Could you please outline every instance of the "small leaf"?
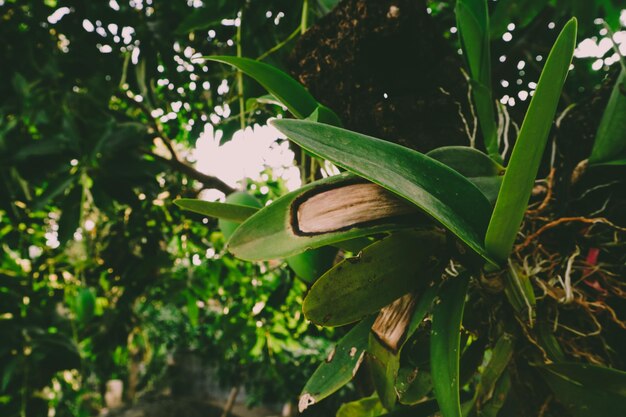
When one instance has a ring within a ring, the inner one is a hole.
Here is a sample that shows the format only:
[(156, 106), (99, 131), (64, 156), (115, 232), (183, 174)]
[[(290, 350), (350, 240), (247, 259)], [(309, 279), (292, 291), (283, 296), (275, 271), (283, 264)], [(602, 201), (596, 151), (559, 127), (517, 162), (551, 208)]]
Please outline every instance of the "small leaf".
[(427, 155), (441, 162), (460, 173), (477, 186), (491, 203), (495, 204), (505, 170), (506, 169), (482, 152), (474, 148), (462, 146), (446, 146), (430, 151)]
[(319, 366), (307, 382), (300, 396), (299, 407), (300, 412), (331, 395), (353, 379), (364, 358), (371, 326), (374, 320), (373, 316), (363, 320), (352, 328), (337, 344), (332, 350), (325, 361)]
[(589, 165), (619, 165), (626, 164), (626, 70), (622, 70), (614, 87), (604, 112), (596, 134), (595, 142), (589, 160)]
[(338, 248), (327, 246), (316, 249), (312, 249), (291, 257), (286, 260), (288, 265), (296, 274), (300, 279), (307, 283), (313, 283), (322, 275), (331, 268), (338, 252)]
[(372, 396), (360, 399), (356, 401), (349, 402), (342, 404), (335, 417), (377, 417), (382, 415), (385, 411), (385, 410), (379, 399), (376, 395), (372, 395)]
[(396, 383), (396, 391), (397, 391), (400, 403), (406, 405), (413, 405), (423, 401), (432, 389), (432, 380), (429, 372), (415, 368), (401, 368), (398, 372)]
[(549, 365), (545, 365), (538, 368), (557, 399), (561, 403), (576, 417), (606, 417), (621, 416), (626, 408), (626, 372), (598, 366), (578, 363), (560, 363)]
[(425, 288), (440, 276), (441, 270), (447, 261), (444, 255), (445, 245), (443, 234), (431, 231), (398, 232), (364, 249), (359, 256), (342, 261), (317, 280), (304, 300), (303, 309), (305, 316), (314, 323), (326, 326), (338, 326), (356, 321), (363, 317), (376, 311), (408, 292), (421, 288)]
[(460, 342), (460, 333), (464, 307), (470, 276), (465, 273), (457, 277), (451, 278), (444, 283), (439, 293), (439, 303), (435, 302), (432, 317), (431, 348), (431, 373), (435, 395), (443, 417), (461, 417), (459, 374)]
[[(229, 249), (235, 256), (245, 260), (263, 260), (288, 257), (312, 249), (360, 237), (407, 228), (424, 222), (423, 218), (413, 210), (413, 206), (383, 189), (367, 183), (352, 174), (346, 173), (311, 183), (278, 199), (270, 205), (265, 207), (242, 224), (233, 235), (228, 243)], [(357, 185), (366, 185), (366, 190), (361, 189)], [(351, 202), (346, 204), (348, 193)], [(400, 216), (394, 213), (406, 213)]]
[(457, 172), (429, 157), (399, 145), (332, 126), (305, 121), (289, 120), (274, 120), (270, 123), (293, 141), (309, 151), (367, 179), (410, 201), (449, 230), (489, 262), (489, 258), (483, 246), (483, 238), (491, 209), (489, 202), (474, 185)]
[[(225, 200), (225, 203), (230, 204), (236, 204), (250, 207), (258, 210), (262, 207), (262, 203), (256, 198), (246, 192), (238, 191), (228, 195)], [(225, 240), (228, 241), (242, 222), (238, 221), (231, 221), (221, 217), (218, 221), (218, 227), (222, 232)]]
[(502, 264), (506, 261), (511, 251), (514, 241), (523, 218), (551, 127), (564, 82), (570, 66), (576, 42), (577, 22), (573, 19), (566, 24), (556, 41), (548, 57), (526, 115), (512, 153), (489, 225), (485, 239), (485, 245), (489, 254)]
[(241, 223), (259, 211), (259, 208), (245, 205), (216, 202), (211, 202), (195, 199), (179, 199), (174, 201), (174, 204), (185, 210), (210, 217), (213, 217)]

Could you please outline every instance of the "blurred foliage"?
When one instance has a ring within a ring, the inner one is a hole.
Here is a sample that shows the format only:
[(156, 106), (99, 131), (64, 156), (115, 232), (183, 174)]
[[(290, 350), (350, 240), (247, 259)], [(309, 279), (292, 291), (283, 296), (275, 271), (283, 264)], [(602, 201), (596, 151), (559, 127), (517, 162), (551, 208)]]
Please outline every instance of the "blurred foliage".
[[(195, 64), (193, 56), (236, 52), (237, 16), (246, 25), (239, 40), (246, 55), (261, 55), (301, 27), (301, 10), (288, 2), (153, 2), (11, 1), (0, 1), (0, 34), (5, 44), (1, 51), (0, 86), (0, 306), (0, 415), (41, 416), (52, 406), (58, 416), (94, 415), (102, 405), (106, 381), (117, 377), (126, 381), (127, 396), (153, 387), (166, 372), (168, 361), (178, 351), (195, 351), (207, 365), (216, 367), (222, 385), (245, 385), (251, 402), (285, 401), (296, 396), (300, 381), (326, 346), (326, 335), (307, 325), (297, 307), (305, 288), (286, 272), (264, 264), (246, 264), (223, 255), (223, 239), (214, 222), (190, 222), (203, 218), (183, 215), (170, 201), (179, 196), (195, 197), (203, 189), (216, 188), (227, 193), (233, 190), (223, 182), (196, 171), (184, 158), (210, 120), (225, 142), (240, 125), (238, 92), (226, 79), (232, 70), (216, 65)], [(245, 113), (247, 123), (263, 122), (280, 108), (251, 101)], [(249, 186), (269, 186), (269, 193), (257, 195), (264, 201), (284, 192), (284, 185), (267, 171), (268, 182)], [(255, 97), (261, 88), (245, 79), (246, 97)], [(323, 9), (311, 6), (310, 20), (319, 16)], [(281, 57), (279, 50), (267, 60)]]

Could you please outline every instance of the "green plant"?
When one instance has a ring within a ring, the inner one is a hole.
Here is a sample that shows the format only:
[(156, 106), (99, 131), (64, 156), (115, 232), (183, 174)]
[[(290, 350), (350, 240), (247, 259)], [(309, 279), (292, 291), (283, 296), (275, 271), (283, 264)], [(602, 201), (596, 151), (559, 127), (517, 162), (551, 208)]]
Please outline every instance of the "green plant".
[[(316, 121), (312, 104), (304, 111), (293, 111), (299, 102), (312, 99), (300, 87), (276, 97), (298, 118), (310, 120), (273, 120), (270, 124), (312, 155), (332, 162), (349, 172), (315, 182), (284, 196), (250, 216), (234, 233), (228, 245), (234, 256), (253, 261), (292, 256), (309, 249), (341, 244), (368, 236), (375, 241), (361, 250), (350, 252), (313, 283), (302, 305), (306, 318), (321, 326), (339, 326), (357, 322), (308, 381), (300, 397), (300, 411), (326, 398), (352, 379), (365, 359), (377, 394), (343, 406), (338, 415), (382, 415), (386, 409), (390, 416), (431, 414), (437, 410), (445, 417), (492, 416), (520, 405), (523, 400), (512, 388), (522, 389), (524, 378), (534, 378), (551, 388), (554, 396), (573, 416), (609, 416), (626, 406), (625, 373), (608, 367), (592, 366), (565, 356), (555, 335), (545, 327), (546, 319), (537, 315), (539, 309), (526, 262), (513, 259), (514, 243), (520, 230), (575, 47), (577, 23), (574, 18), (566, 24), (552, 47), (506, 168), (472, 148), (440, 148), (427, 155), (387, 142)], [(499, 159), (493, 131), (488, 69), (489, 27), (483, 2), (456, 2), (464, 51), (468, 54), (474, 97), (486, 147), (493, 159)], [(241, 61), (218, 58), (239, 68), (266, 86), (270, 93), (275, 90), (264, 75)], [(509, 308), (479, 291), (491, 285), (503, 293)], [(607, 403), (593, 398), (598, 392), (579, 388), (605, 385)], [(622, 139), (613, 139), (617, 154), (624, 143)], [(609, 104), (608, 118), (616, 105), (614, 96)], [(430, 349), (424, 349), (423, 340), (430, 339)], [(275, 70), (277, 80), (288, 76)], [(528, 350), (529, 343), (539, 350)]]

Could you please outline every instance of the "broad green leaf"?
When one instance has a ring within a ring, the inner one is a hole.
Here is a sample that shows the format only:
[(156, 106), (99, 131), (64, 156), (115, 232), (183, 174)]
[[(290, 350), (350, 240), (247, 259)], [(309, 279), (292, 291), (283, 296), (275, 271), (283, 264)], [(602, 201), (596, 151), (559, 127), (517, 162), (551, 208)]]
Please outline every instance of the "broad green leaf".
[(614, 87), (604, 112), (596, 134), (595, 142), (589, 160), (589, 165), (621, 165), (626, 164), (626, 72), (623, 68)]
[(247, 58), (228, 56), (207, 56), (207, 60), (229, 64), (251, 77), (261, 84), (265, 89), (283, 104), (284, 104), (293, 115), (301, 119), (305, 118), (312, 114), (319, 107), (324, 108), (324, 116), (328, 121), (332, 120), (334, 115), (333, 124), (340, 124), (339, 118), (329, 109), (318, 103), (312, 95), (300, 84), (290, 76), (284, 72), (268, 64)]
[(461, 417), (459, 374), (460, 340), (460, 332), (466, 296), (470, 278), (469, 274), (465, 273), (457, 277), (451, 278), (444, 283), (439, 293), (439, 302), (435, 302), (432, 315), (431, 348), (431, 373), (435, 395), (443, 417)]
[(598, 366), (578, 363), (560, 363), (549, 365), (545, 365), (538, 368), (557, 399), (561, 403), (576, 417), (605, 417), (622, 416), (626, 407), (626, 372)]
[(492, 39), (500, 38), (507, 30), (507, 26), (511, 23), (514, 23), (517, 30), (523, 28), (533, 21), (538, 14), (548, 5), (549, 0), (499, 0), (496, 4), (495, 9), (490, 18), (490, 35)]
[(216, 202), (211, 202), (195, 199), (179, 199), (174, 201), (174, 203), (181, 208), (198, 214), (241, 223), (259, 211), (259, 208), (245, 205)]
[(378, 417), (385, 413), (385, 410), (378, 397), (374, 393), (374, 395), (354, 401), (342, 404), (335, 417)]
[(339, 263), (316, 281), (303, 303), (303, 312), (308, 319), (317, 324), (327, 326), (338, 326), (356, 321), (367, 315), (377, 311), (401, 296), (419, 288), (425, 288), (440, 276), (441, 270), (446, 262), (444, 237), (440, 233), (432, 231), (419, 231), (417, 232), (398, 232), (366, 248), (356, 258), (349, 258)]
[(491, 206), (480, 190), (460, 174), (441, 163), (427, 156), (399, 145), (332, 126), (304, 121), (290, 120), (272, 120), (272, 124), (290, 139), (309, 151), (367, 179), (410, 201), (449, 230), (485, 259), (490, 261), (483, 245), (483, 238), (491, 210)]
[(511, 156), (485, 238), (485, 244), (488, 254), (502, 264), (506, 261), (511, 251), (516, 236), (524, 215), (547, 140), (565, 79), (568, 72), (576, 42), (577, 22), (574, 18), (566, 24), (556, 41), (548, 57), (521, 128)]
[(300, 396), (299, 407), (300, 412), (331, 395), (353, 379), (364, 358), (371, 326), (374, 321), (373, 316), (363, 320), (352, 328), (337, 344), (329, 354), (327, 358), (315, 371), (306, 384)]
[[(319, 233), (310, 233), (301, 231), (298, 215), (298, 205), (309, 200), (311, 196), (318, 196), (326, 192), (363, 182), (360, 178), (348, 173), (344, 173), (339, 175), (311, 183), (278, 199), (270, 205), (265, 207), (242, 224), (233, 235), (228, 243), (229, 249), (235, 256), (245, 260), (264, 260), (287, 257), (301, 253), (308, 249), (312, 249), (360, 237), (368, 236), (414, 226), (420, 222), (424, 224), (424, 219), (417, 213), (398, 217), (384, 218), (371, 222), (359, 223)], [(389, 192), (389, 198), (398, 198)], [(320, 216), (325, 217), (323, 211)]]
[(505, 170), (506, 169), (482, 152), (474, 148), (462, 146), (447, 146), (430, 151), (427, 155), (441, 162), (460, 173), (477, 186), (491, 203), (495, 204)]

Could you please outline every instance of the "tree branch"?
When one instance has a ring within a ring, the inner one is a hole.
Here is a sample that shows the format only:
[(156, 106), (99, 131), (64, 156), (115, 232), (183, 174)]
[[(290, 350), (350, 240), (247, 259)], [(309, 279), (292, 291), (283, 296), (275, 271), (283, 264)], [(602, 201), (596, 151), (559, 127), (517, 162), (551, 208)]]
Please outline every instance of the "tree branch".
[(172, 140), (168, 137), (159, 121), (151, 115), (150, 109), (141, 102), (136, 101), (126, 94), (119, 92), (115, 96), (131, 105), (140, 109), (149, 122), (151, 128), (158, 137), (162, 139), (164, 143), (171, 155), (170, 159), (163, 157), (152, 152), (146, 151), (146, 154), (151, 156), (165, 163), (177, 171), (203, 184), (205, 188), (213, 188), (228, 194), (236, 191), (227, 184), (218, 178), (205, 174), (197, 170), (180, 159), (173, 146)]
[(195, 180), (203, 184), (205, 188), (212, 188), (223, 192), (226, 194), (230, 194), (236, 190), (218, 178), (202, 173), (191, 166), (177, 159), (169, 159), (153, 153), (149, 153), (149, 155), (165, 163), (174, 169)]

